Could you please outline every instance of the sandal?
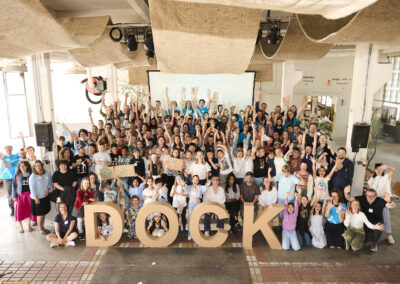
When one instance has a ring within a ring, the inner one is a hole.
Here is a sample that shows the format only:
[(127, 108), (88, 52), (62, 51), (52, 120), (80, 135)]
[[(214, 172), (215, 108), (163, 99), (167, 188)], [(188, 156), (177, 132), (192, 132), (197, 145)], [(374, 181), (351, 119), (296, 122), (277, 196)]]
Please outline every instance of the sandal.
[(23, 229), (19, 229), (20, 234), (21, 233), (24, 233), (24, 230)]
[(29, 229), (28, 227), (28, 232), (32, 232), (33, 230), (34, 229), (30, 227)]

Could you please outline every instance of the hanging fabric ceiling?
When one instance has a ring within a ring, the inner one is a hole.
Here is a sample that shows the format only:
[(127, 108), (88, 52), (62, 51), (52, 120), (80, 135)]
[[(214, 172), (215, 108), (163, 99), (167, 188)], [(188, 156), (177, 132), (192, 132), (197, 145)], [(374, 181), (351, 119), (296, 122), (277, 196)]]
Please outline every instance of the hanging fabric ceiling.
[(57, 19), (47, 10), (39, 0), (3, 0), (0, 12), (0, 57), (5, 58), (18, 58), (40, 53), (54, 51), (58, 51), (81, 47), (87, 47), (93, 44), (103, 33), (110, 20), (110, 16), (77, 18), (78, 19), (64, 18)]
[(303, 14), (318, 14), (330, 19), (338, 19), (347, 16), (376, 2), (378, 0), (274, 0), (276, 1), (268, 0), (175, 0), (182, 2), (187, 2), (203, 4), (214, 4), (230, 6), (268, 10), (275, 10)]
[(264, 55), (267, 59), (286, 60), (314, 60), (322, 58), (331, 48), (332, 44), (321, 43), (317, 43), (311, 40), (305, 36), (300, 27), (297, 18), (294, 16), (292, 16), (289, 23), (286, 33), (283, 39), (277, 44), (269, 44), (266, 38), (261, 39), (259, 43), (260, 48)]
[(310, 39), (316, 42), (327, 43), (347, 43), (370, 42), (382, 45), (391, 46), (400, 44), (400, 33), (397, 28), (400, 27), (400, 1), (396, 0), (379, 0), (378, 2), (356, 13), (341, 19), (335, 20), (329, 20), (317, 15), (297, 15), (301, 27), (305, 35)]
[(243, 73), (247, 68), (253, 53), (261, 16), (261, 10), (215, 5), (178, 2), (170, 0), (150, 0), (149, 2), (154, 44), (159, 68), (162, 72), (177, 73), (195, 73), (199, 74), (216, 73)]

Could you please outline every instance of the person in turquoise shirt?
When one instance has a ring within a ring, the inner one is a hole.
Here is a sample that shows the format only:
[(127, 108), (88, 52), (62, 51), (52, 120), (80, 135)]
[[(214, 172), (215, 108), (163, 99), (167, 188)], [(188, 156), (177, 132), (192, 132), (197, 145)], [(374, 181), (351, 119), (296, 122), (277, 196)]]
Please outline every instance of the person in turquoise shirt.
[(15, 215), (14, 214), (14, 209), (12, 197), (12, 184), (15, 174), (20, 158), (18, 154), (12, 154), (13, 149), (11, 145), (4, 146), (5, 154), (0, 153), (0, 177), (3, 181), (4, 187), (7, 194), (8, 200), (8, 204), (11, 212), (11, 216)]

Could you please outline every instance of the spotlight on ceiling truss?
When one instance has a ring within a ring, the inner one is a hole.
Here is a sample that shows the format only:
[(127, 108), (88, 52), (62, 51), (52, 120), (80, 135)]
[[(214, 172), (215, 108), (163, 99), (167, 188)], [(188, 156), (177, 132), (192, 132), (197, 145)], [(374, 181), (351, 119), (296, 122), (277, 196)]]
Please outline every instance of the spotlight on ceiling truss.
[(138, 42), (135, 33), (136, 32), (132, 29), (125, 29), (125, 39), (127, 47), (129, 51), (136, 51), (138, 48)]
[(260, 28), (258, 32), (256, 43), (258, 44), (258, 43), (263, 37), (267, 38), (268, 42), (268, 44), (279, 44), (283, 38), (281, 34), (281, 26), (283, 22), (279, 19), (272, 19), (271, 16), (271, 11), (269, 10), (268, 9), (266, 22), (261, 22), (260, 24)]
[(144, 41), (146, 50), (146, 54), (149, 59), (153, 59), (155, 55), (154, 50), (154, 44), (153, 40), (152, 31), (150, 28), (146, 30), (144, 34)]

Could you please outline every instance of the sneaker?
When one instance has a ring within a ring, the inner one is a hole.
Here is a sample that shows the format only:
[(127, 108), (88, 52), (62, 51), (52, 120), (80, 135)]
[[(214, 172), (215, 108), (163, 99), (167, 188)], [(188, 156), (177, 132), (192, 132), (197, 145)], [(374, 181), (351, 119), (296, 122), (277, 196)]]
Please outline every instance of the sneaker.
[(85, 234), (81, 233), (80, 235), (79, 233), (79, 240), (85, 240)]
[(375, 243), (376, 244), (372, 244), (369, 250), (373, 252), (377, 252), (378, 250), (377, 244)]
[(192, 237), (190, 236), (188, 236), (188, 241), (191, 241), (192, 239)]
[(395, 244), (395, 241), (392, 235), (391, 234), (387, 236), (387, 241), (388, 239), (389, 244)]
[(50, 245), (51, 248), (59, 247), (59, 244), (51, 242)]
[(232, 228), (229, 230), (229, 234), (235, 236), (236, 234), (235, 230)]
[(66, 247), (75, 247), (75, 242), (74, 241), (70, 241), (66, 243)]
[(209, 231), (206, 231), (204, 232), (205, 236), (209, 236)]
[(129, 233), (129, 230), (126, 228), (124, 228), (123, 233)]
[(238, 230), (242, 230), (243, 228), (238, 221), (235, 225), (235, 226)]

